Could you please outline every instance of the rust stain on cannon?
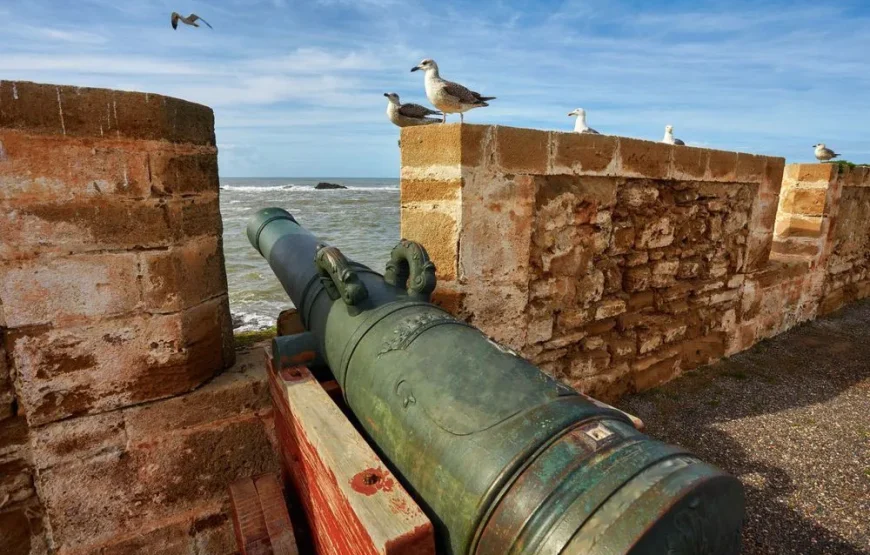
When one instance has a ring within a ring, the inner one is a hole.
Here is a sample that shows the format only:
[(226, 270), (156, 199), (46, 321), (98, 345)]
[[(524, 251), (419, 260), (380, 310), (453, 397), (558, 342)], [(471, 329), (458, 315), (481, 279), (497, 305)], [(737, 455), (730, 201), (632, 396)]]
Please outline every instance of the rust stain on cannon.
[(281, 356), (280, 363), (282, 368), (304, 364), (314, 360), (317, 354), (313, 351), (303, 351), (303, 352), (290, 356)]

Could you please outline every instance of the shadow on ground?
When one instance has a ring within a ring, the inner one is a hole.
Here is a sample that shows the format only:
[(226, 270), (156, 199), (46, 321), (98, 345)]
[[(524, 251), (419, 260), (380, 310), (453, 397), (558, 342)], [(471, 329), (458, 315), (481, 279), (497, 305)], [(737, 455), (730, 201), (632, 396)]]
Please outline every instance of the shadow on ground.
[(617, 406), (643, 418), (650, 436), (689, 448), (701, 458), (741, 478), (747, 493), (747, 516), (743, 537), (743, 554), (829, 554), (852, 555), (870, 553), (870, 353), (870, 299), (797, 328), (714, 365), (695, 370), (655, 390), (623, 399)]

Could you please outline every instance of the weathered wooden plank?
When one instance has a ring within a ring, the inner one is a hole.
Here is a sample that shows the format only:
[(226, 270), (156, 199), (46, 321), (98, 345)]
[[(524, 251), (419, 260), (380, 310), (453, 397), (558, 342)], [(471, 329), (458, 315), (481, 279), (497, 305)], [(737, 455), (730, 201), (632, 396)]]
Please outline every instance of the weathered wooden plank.
[(323, 388), (333, 401), (342, 406), (344, 402), (342, 395), (341, 388), (335, 380), (331, 380), (320, 383)]
[(300, 555), (285, 502), (282, 488), (276, 475), (270, 473), (238, 480), (230, 485), (230, 494), (233, 524), (238, 547), (242, 555)]
[(276, 372), (267, 356), (276, 427), (283, 463), (294, 484), (306, 514), (315, 550), (318, 555), (434, 555), (434, 537), (431, 523), (318, 382), (305, 367), (298, 366), (282, 369)]
[(266, 474), (254, 478), (254, 483), (256, 487), (272, 551), (276, 555), (300, 555), (297, 545), (281, 485), (276, 475), (272, 474)]
[(271, 553), (268, 534), (256, 487), (253, 481), (249, 476), (231, 484), (229, 488), (230, 494), (232, 518), (237, 544), (242, 555), (266, 555)]

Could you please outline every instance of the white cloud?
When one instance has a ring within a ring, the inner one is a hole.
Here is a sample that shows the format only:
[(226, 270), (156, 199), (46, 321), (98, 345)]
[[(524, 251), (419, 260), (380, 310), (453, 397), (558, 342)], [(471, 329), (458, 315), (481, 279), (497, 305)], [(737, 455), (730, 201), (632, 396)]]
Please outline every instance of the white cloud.
[(253, 69), (269, 71), (288, 71), (302, 73), (330, 73), (338, 71), (355, 70), (371, 71), (385, 68), (383, 60), (373, 53), (369, 52), (331, 52), (322, 48), (304, 47), (285, 55), (256, 60), (245, 64)]
[(60, 72), (86, 74), (141, 75), (181, 75), (192, 76), (215, 75), (220, 73), (207, 66), (182, 62), (176, 60), (124, 55), (84, 55), (34, 54), (11, 54), (0, 57), (0, 71), (18, 72)]
[[(870, 141), (861, 133), (870, 123), (860, 92), (870, 85), (868, 17), (850, 13), (843, 7), (827, 7), (837, 25), (819, 26), (812, 4), (799, 4), (782, 9), (755, 3), (710, 9), (703, 6), (629, 9), (618, 2), (604, 5), (583, 0), (563, 2), (557, 11), (544, 15), (506, 0), (494, 4), (402, 2), (400, 17), (389, 7), (393, 0), (326, 0), (319, 3), (277, 0), (228, 0), (218, 3), (172, 6), (165, 0), (142, 0), (119, 11), (107, 0), (87, 0), (66, 11), (54, 4), (65, 25), (45, 26), (39, 18), (47, 0), (34, 0), (29, 15), (15, 12), (0, 27), (41, 29), (45, 37), (0, 44), (0, 72), (8, 78), (143, 90), (178, 96), (214, 107), (218, 137), (224, 145), (272, 145), (259, 156), (276, 167), (290, 158), (278, 156), (278, 144), (308, 154), (325, 149), (335, 151), (334, 160), (354, 158), (360, 150), (372, 151), (371, 167), (393, 167), (396, 130), (385, 120), (383, 92), (396, 91), (406, 101), (426, 103), (421, 76), (407, 71), (424, 56), (438, 60), (446, 77), (498, 98), (489, 107), (468, 113), (468, 121), (562, 129), (571, 128), (566, 112), (580, 105), (587, 109), (593, 127), (615, 133), (659, 139), (665, 122), (675, 124), (682, 139), (721, 148), (739, 148), (798, 158), (817, 136), (857, 152), (870, 152)], [(168, 11), (181, 8), (204, 15), (216, 28), (173, 31), (168, 26)], [(377, 156), (377, 147), (392, 149)]]
[[(25, 25), (14, 28), (14, 34), (27, 39), (32, 39), (95, 45), (108, 42), (107, 38), (100, 34), (76, 29), (72, 30), (47, 27), (40, 27)], [(8, 28), (6, 33), (11, 33)]]

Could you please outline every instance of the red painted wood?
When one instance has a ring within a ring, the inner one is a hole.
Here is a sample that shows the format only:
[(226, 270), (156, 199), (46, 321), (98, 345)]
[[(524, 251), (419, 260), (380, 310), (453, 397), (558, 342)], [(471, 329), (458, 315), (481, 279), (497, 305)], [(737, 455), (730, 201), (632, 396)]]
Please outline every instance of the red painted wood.
[(272, 552), (276, 555), (299, 555), (298, 548), (286, 504), (282, 487), (276, 475), (272, 474), (266, 474), (254, 478), (254, 484), (256, 488)]
[(241, 479), (230, 485), (230, 494), (232, 518), (237, 544), (242, 555), (299, 555), (298, 549), (280, 483), (274, 474), (265, 474), (254, 477)]
[[(271, 394), (275, 411), (275, 424), (284, 473), (290, 477), (305, 513), (316, 555), (434, 555), (434, 537), (432, 525), (358, 434), (341, 436), (349, 443), (335, 449), (323, 439), (331, 435), (321, 433), (324, 426), (341, 426), (352, 431), (352, 425), (333, 405), (326, 391), (309, 387), (317, 382), (305, 367), (286, 368), (276, 374), (267, 356)], [(390, 516), (381, 517), (382, 522), (372, 522), (371, 512), (366, 515), (366, 524), (357, 511), (367, 504), (371, 507), (379, 507), (383, 515), (395, 515), (395, 524), (385, 526), (383, 520), (392, 521)], [(307, 412), (298, 419), (289, 405), (288, 391), (291, 397), (307, 405), (324, 420), (319, 421)], [(336, 453), (344, 453), (344, 449), (351, 453), (360, 453), (360, 458), (341, 459)], [(373, 540), (370, 531), (382, 538), (379, 545)], [(322, 410), (321, 402), (331, 404), (332, 410)], [(336, 473), (341, 474), (347, 483), (339, 484)], [(317, 445), (330, 453), (325, 459)], [(349, 470), (357, 467), (359, 472), (349, 477)], [(380, 463), (363, 468), (363, 460), (369, 465)], [(304, 389), (291, 390), (298, 385)]]
[(237, 544), (242, 555), (266, 555), (271, 553), (269, 538), (256, 488), (252, 479), (248, 477), (232, 483), (229, 488), (230, 494), (232, 518)]

